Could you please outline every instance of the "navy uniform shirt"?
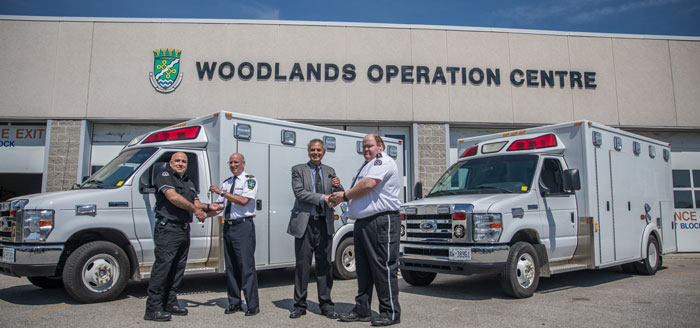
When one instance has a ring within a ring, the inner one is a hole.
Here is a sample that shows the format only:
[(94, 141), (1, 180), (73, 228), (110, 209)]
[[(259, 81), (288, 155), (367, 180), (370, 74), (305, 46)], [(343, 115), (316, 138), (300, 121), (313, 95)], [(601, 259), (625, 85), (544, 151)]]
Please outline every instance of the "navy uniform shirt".
[(156, 188), (156, 201), (155, 212), (158, 219), (166, 219), (177, 222), (186, 223), (192, 222), (192, 213), (173, 204), (166, 198), (165, 193), (168, 189), (173, 189), (191, 203), (198, 199), (194, 184), (186, 174), (182, 177), (173, 171), (169, 164), (165, 170), (160, 174), (154, 178), (154, 184)]

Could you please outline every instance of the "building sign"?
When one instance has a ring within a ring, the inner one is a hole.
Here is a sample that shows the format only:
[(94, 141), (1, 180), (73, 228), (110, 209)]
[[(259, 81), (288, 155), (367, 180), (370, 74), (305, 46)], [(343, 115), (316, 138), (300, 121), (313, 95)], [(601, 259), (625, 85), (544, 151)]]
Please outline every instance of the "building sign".
[(504, 73), (500, 68), (422, 66), (400, 65), (380, 65), (374, 64), (362, 69), (361, 77), (358, 77), (358, 67), (353, 64), (347, 64), (339, 65), (331, 63), (295, 63), (290, 67), (284, 67), (279, 63), (256, 62), (258, 63), (244, 62), (237, 65), (227, 61), (220, 62), (196, 61), (196, 68), (197, 74), (200, 81), (206, 80), (210, 81), (215, 78), (225, 81), (230, 80), (235, 77), (243, 81), (253, 80), (262, 81), (270, 80), (291, 82), (296, 81), (334, 82), (340, 80), (347, 82), (352, 82), (359, 78), (364, 78), (373, 83), (430, 84), (455, 85), (492, 86), (498, 87), (505, 82), (517, 87), (560, 88), (596, 89), (596, 72), (543, 69), (516, 68)]
[(678, 251), (681, 252), (700, 252), (700, 217), (695, 209), (675, 209), (674, 218), (676, 231)]
[(173, 91), (178, 87), (182, 80), (184, 74), (180, 73), (179, 74), (181, 50), (180, 49), (169, 49), (158, 49), (154, 50), (154, 65), (153, 72), (149, 73), (150, 81), (152, 85), (158, 92), (165, 93), (169, 93)]
[(6, 125), (4, 126), (0, 125), (0, 148), (12, 148), (20, 146), (44, 146), (46, 134), (46, 126), (42, 125), (38, 126), (18, 125)]

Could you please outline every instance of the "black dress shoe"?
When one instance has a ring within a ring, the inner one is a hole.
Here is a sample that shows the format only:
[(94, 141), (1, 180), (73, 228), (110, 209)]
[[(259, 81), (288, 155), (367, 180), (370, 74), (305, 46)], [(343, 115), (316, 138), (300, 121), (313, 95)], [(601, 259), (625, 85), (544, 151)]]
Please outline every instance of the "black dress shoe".
[(232, 314), (237, 312), (242, 311), (242, 308), (240, 304), (239, 305), (231, 306), (230, 306), (225, 310), (225, 314)]
[(147, 311), (144, 316), (144, 320), (157, 321), (162, 322), (171, 320), (171, 314), (167, 312), (159, 311), (153, 312), (149, 312)]
[(167, 307), (166, 312), (168, 312), (172, 314), (172, 315), (181, 316), (186, 316), (188, 313), (188, 309), (183, 307), (177, 306)]
[(294, 319), (299, 318), (304, 315), (306, 315), (306, 309), (295, 307), (293, 311), (292, 310), (289, 316), (289, 318), (290, 318)]
[(259, 313), (261, 309), (257, 308), (252, 310), (249, 309), (249, 310), (245, 312), (245, 316), (253, 316)]
[(400, 318), (397, 317), (397, 318), (393, 320), (387, 317), (381, 316), (371, 321), (371, 325), (374, 326), (387, 326), (396, 324), (400, 323)]
[(363, 322), (367, 322), (371, 321), (371, 315), (369, 316), (361, 316), (357, 313), (355, 311), (345, 314), (340, 314), (339, 317), (340, 321), (347, 322), (356, 322), (358, 321)]
[(341, 316), (333, 309), (329, 309), (329, 310), (322, 311), (321, 314), (330, 319), (337, 319)]

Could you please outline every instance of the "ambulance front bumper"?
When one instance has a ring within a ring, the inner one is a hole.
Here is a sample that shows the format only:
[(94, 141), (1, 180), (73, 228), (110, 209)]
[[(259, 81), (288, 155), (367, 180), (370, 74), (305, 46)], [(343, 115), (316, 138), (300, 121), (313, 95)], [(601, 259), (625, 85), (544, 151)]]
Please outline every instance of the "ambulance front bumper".
[(64, 249), (64, 245), (60, 244), (50, 245), (34, 245), (7, 243), (0, 243), (0, 274), (2, 274), (19, 277), (26, 276), (55, 276), (60, 257)]
[[(449, 245), (430, 245), (402, 244), (399, 262), (400, 268), (404, 270), (432, 272), (440, 273), (470, 275), (470, 274), (493, 273), (502, 271), (505, 265), (510, 248), (508, 245), (486, 245), (482, 246), (478, 245), (457, 246)], [(450, 257), (451, 250), (459, 250), (462, 254), (457, 260), (454, 256)], [(463, 256), (465, 249), (469, 249), (469, 257)]]

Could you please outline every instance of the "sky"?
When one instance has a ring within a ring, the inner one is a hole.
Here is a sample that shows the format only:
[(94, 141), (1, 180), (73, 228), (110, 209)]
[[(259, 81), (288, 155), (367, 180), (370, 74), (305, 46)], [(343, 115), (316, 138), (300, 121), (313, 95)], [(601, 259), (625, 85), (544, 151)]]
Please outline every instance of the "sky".
[(194, 1), (178, 0), (117, 0), (113, 1), (87, 0), (0, 0), (0, 15), (88, 17), (158, 18), (230, 19), (379, 23), (462, 26), (492, 28), (504, 28), (604, 33), (685, 36), (700, 36), (700, 0), (545, 0), (539, 1), (517, 0), (450, 0), (268, 0), (248, 1), (226, 0), (198, 0)]

